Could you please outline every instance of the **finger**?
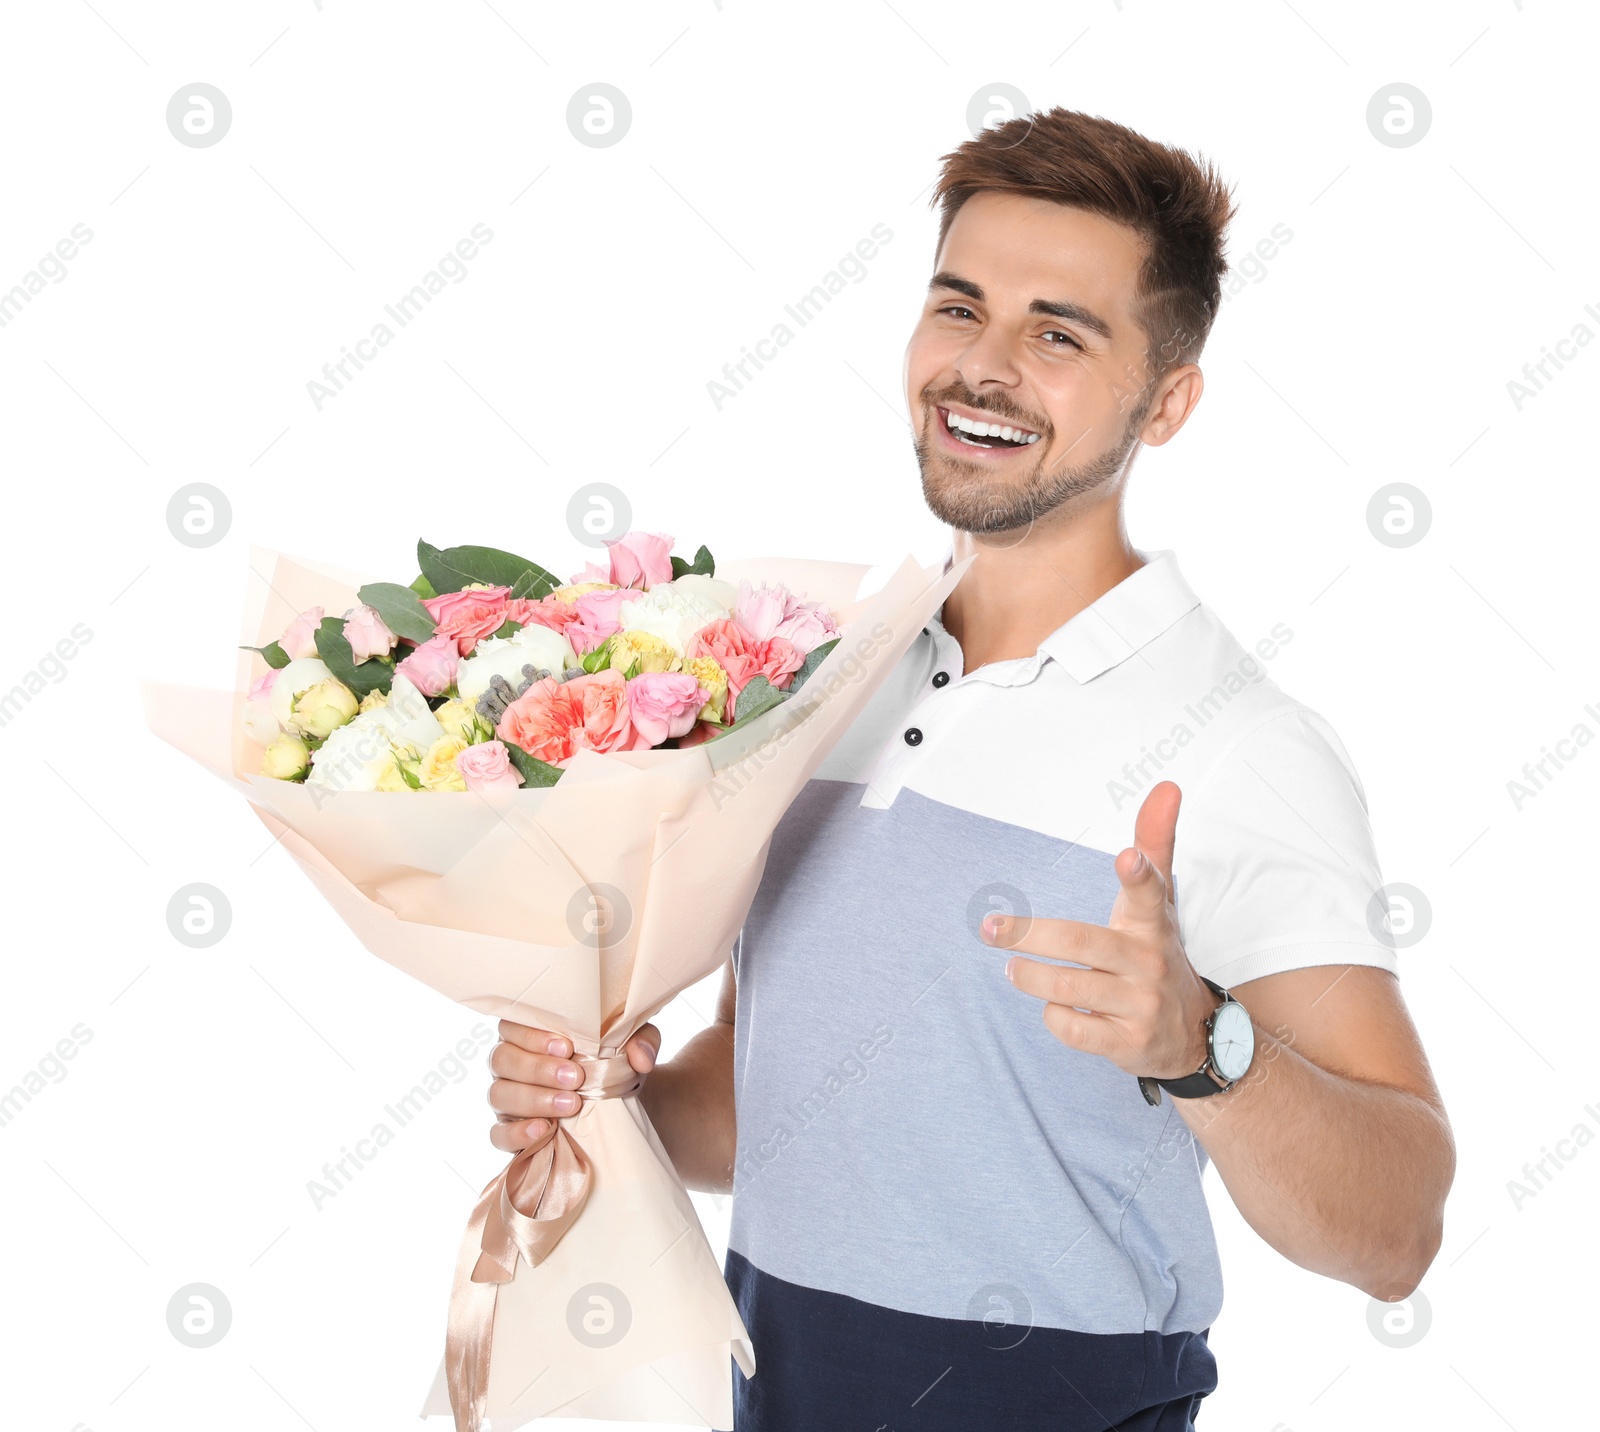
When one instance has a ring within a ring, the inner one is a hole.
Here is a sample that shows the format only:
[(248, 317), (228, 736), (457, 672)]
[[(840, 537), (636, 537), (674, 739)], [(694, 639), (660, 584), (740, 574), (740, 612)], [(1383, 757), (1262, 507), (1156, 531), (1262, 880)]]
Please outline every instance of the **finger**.
[(516, 1045), (500, 1043), (491, 1050), (489, 1064), (491, 1071), (501, 1078), (546, 1088), (577, 1089), (584, 1084), (586, 1070), (575, 1061), (530, 1052)]
[(488, 1102), (497, 1112), (516, 1118), (553, 1118), (569, 1117), (577, 1113), (582, 1102), (578, 1094), (570, 1090), (551, 1089), (508, 1079), (497, 1079), (489, 1085)]
[(534, 1052), (550, 1054), (559, 1057), (570, 1056), (573, 1050), (569, 1039), (545, 1030), (503, 1019), (499, 1023), (499, 1038), (503, 1041)]
[(548, 1121), (542, 1119), (526, 1120), (502, 1120), (491, 1127), (490, 1140), (493, 1147), (509, 1153), (516, 1153), (527, 1147), (537, 1147), (549, 1139), (554, 1131), (554, 1126)]
[(1176, 829), (1181, 801), (1181, 790), (1173, 781), (1163, 781), (1154, 786), (1143, 801), (1135, 820), (1134, 845), (1152, 862), (1162, 878), (1166, 890), (1170, 893), (1173, 887), (1172, 874)]
[(660, 1030), (652, 1024), (646, 1024), (630, 1038), (624, 1048), (631, 1067), (638, 1073), (647, 1073), (655, 1066), (661, 1042)]
[(998, 948), (1055, 959), (1071, 960), (1098, 969), (1119, 972), (1128, 967), (1130, 953), (1127, 936), (1119, 930), (1087, 922), (1009, 915), (994, 912), (984, 918), (980, 931), (986, 942)]
[(1042, 1018), (1045, 1025), (1063, 1044), (1085, 1053), (1111, 1058), (1119, 1041), (1104, 1016), (1093, 1013), (1087, 1014), (1064, 1005), (1051, 1003), (1044, 1006)]
[(1129, 1014), (1127, 982), (1115, 975), (1098, 970), (1050, 964), (1013, 955), (1006, 965), (1006, 975), (1020, 991), (1048, 1002), (1113, 1015)]

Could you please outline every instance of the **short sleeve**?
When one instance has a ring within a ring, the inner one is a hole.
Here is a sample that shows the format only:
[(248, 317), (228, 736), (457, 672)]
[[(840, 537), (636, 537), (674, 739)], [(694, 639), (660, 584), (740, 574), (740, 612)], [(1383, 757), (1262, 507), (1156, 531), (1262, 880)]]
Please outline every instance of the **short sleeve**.
[(1354, 767), (1333, 729), (1316, 713), (1302, 706), (1270, 718), (1245, 733), (1192, 792), (1185, 789), (1176, 830), (1173, 877), (1180, 927), (1191, 962), (1199, 972), (1225, 987), (1289, 969), (1328, 964), (1368, 964), (1399, 972), (1394, 942), (1383, 920), (1368, 923), (1382, 881), (1364, 793)]

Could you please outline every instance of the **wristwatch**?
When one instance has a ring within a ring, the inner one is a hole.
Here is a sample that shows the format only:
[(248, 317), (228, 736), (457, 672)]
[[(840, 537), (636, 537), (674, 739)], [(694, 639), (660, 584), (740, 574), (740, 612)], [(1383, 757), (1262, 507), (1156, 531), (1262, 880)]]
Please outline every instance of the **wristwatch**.
[(1138, 1076), (1139, 1087), (1147, 1103), (1158, 1106), (1162, 1087), (1180, 1099), (1204, 1097), (1229, 1090), (1249, 1070), (1255, 1047), (1253, 1024), (1244, 1006), (1225, 989), (1203, 975), (1199, 977), (1222, 1001), (1206, 1019), (1207, 1055), (1199, 1069), (1191, 1075), (1162, 1079)]

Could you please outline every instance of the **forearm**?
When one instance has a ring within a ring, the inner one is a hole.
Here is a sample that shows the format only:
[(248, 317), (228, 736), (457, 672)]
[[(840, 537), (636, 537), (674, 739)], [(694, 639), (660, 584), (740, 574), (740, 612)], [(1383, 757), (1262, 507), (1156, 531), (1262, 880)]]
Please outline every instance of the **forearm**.
[(720, 1021), (697, 1033), (672, 1059), (650, 1071), (640, 1096), (643, 1106), (686, 1187), (707, 1192), (731, 1192), (736, 1140), (733, 1088), (733, 1025)]
[(1415, 1093), (1346, 1077), (1323, 1069), (1257, 1025), (1257, 1053), (1251, 1069), (1234, 1089), (1207, 1098), (1175, 1100), (1186, 1124), (1202, 1144), (1243, 1216), (1267, 1242), (1301, 1267), (1354, 1285), (1385, 1301), (1409, 1296), (1440, 1247), (1444, 1201), (1454, 1175), (1454, 1143), (1443, 1112)]

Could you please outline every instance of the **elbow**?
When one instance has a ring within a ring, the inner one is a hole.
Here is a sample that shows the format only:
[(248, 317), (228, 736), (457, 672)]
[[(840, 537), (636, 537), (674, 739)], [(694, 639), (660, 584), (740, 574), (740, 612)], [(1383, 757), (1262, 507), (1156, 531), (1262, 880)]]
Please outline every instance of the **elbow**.
[(1415, 1292), (1437, 1255), (1442, 1244), (1443, 1232), (1442, 1218), (1435, 1218), (1427, 1223), (1406, 1248), (1394, 1250), (1381, 1264), (1368, 1270), (1358, 1286), (1371, 1297), (1379, 1302), (1394, 1303), (1407, 1299)]

